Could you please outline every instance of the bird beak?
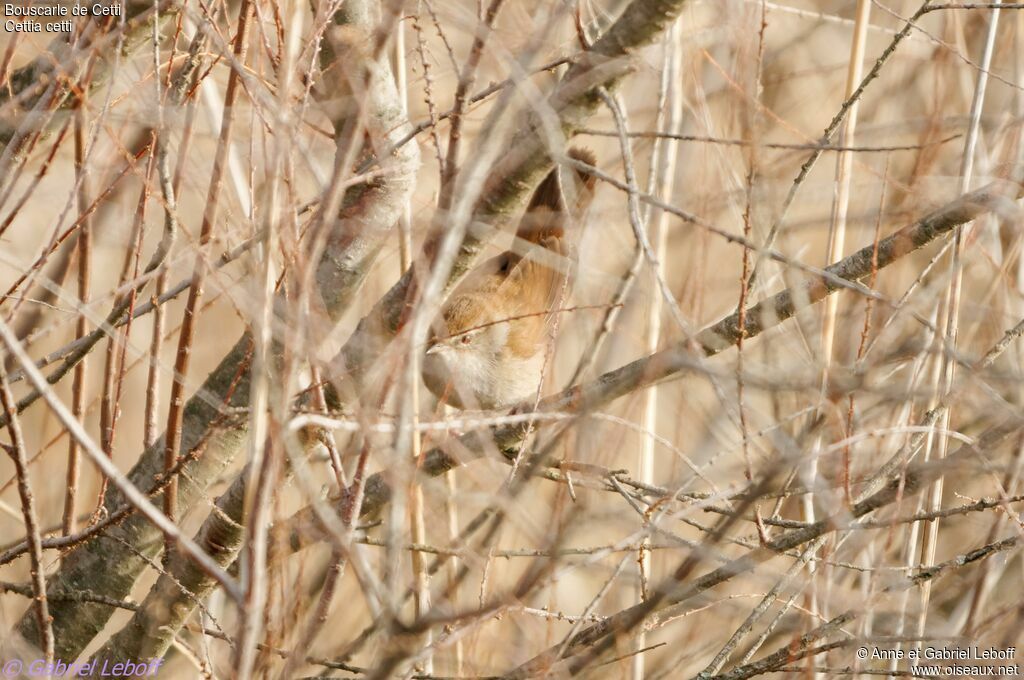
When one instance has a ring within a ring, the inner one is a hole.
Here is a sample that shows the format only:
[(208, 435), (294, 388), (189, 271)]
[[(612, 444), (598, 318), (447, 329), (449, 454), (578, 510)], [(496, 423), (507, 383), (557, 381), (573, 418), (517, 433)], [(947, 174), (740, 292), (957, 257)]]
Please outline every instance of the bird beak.
[(442, 343), (436, 342), (429, 346), (425, 353), (426, 355), (430, 355), (439, 353), (442, 348)]

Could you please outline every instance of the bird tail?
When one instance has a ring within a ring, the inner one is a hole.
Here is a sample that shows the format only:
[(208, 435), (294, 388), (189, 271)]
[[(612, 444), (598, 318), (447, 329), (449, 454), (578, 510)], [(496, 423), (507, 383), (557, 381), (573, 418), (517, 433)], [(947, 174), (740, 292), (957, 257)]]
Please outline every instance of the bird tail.
[[(552, 239), (561, 239), (564, 235), (567, 222), (574, 217), (582, 215), (589, 206), (593, 197), (596, 177), (582, 169), (573, 166), (571, 173), (560, 173), (560, 168), (556, 165), (542, 181), (534, 192), (517, 230), (516, 237), (528, 242), (541, 245)], [(570, 158), (592, 166), (596, 164), (596, 155), (588, 148), (572, 148), (567, 152)], [(571, 175), (573, 179), (573, 187), (564, 186), (563, 175)]]

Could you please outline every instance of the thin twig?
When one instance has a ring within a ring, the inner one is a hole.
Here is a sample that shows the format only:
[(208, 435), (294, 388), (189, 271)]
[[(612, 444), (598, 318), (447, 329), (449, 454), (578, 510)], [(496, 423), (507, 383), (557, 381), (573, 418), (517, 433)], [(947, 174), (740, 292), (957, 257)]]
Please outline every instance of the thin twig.
[(32, 594), (38, 629), (41, 633), (42, 647), (46, 662), (51, 663), (54, 658), (54, 647), (55, 643), (51, 617), (48, 610), (45, 572), (35, 499), (32, 492), (25, 446), (19, 420), (14, 410), (14, 400), (10, 392), (5, 373), (0, 369), (0, 405), (8, 415), (9, 420), (8, 431), (11, 442), (10, 446), (4, 446), (13, 461), (16, 472), (31, 563)]

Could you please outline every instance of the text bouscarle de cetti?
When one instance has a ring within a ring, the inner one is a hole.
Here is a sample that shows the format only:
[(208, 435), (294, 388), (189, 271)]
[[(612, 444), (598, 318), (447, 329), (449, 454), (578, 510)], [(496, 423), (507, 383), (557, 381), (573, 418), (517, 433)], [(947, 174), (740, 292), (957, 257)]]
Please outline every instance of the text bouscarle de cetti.
[(16, 3), (4, 3), (4, 17), (16, 17), (17, 19), (6, 18), (4, 22), (4, 30), (8, 32), (25, 33), (60, 32), (69, 33), (74, 29), (71, 18), (62, 21), (43, 23), (35, 18), (54, 18), (91, 16), (96, 17), (121, 17), (122, 9), (119, 4), (111, 4), (97, 3), (90, 5), (78, 3), (70, 7), (62, 4), (44, 5), (23, 5)]

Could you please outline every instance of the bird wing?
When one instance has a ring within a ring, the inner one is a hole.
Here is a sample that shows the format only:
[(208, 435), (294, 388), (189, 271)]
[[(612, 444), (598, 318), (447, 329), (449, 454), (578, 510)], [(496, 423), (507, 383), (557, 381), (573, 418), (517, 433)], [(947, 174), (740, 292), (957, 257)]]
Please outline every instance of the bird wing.
[(522, 352), (516, 352), (526, 356), (533, 353), (538, 345), (544, 342), (543, 335), (547, 333), (554, 319), (552, 312), (571, 291), (571, 284), (573, 263), (565, 240), (552, 237), (546, 239), (523, 256), (513, 261), (499, 288), (500, 296), (515, 303), (508, 308), (514, 309), (517, 320), (512, 326), (512, 336), (509, 341), (513, 348), (522, 348)]

